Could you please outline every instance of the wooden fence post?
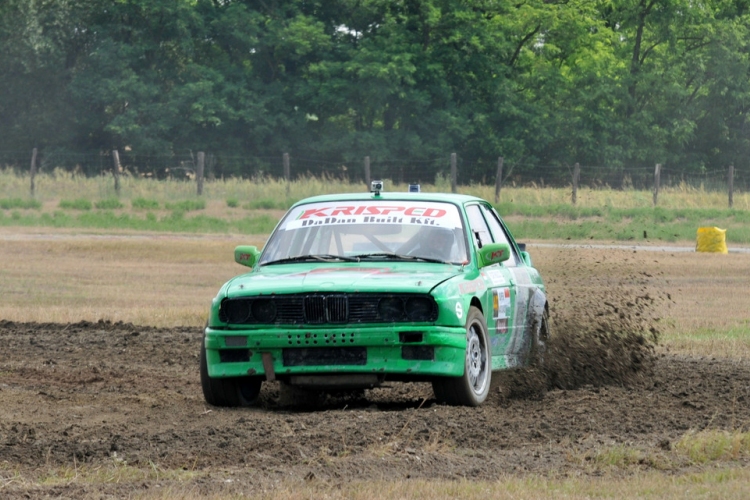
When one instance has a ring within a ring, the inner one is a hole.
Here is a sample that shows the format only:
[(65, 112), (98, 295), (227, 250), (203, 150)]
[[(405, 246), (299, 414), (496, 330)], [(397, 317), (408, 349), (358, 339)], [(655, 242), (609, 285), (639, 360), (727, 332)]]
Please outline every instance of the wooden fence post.
[(577, 192), (579, 183), (580, 173), (580, 167), (579, 163), (575, 163), (574, 168), (572, 182), (572, 204), (575, 205), (577, 201)]
[(456, 194), (457, 174), (457, 162), (456, 153), (451, 153), (451, 192)]
[(196, 171), (197, 193), (198, 196), (202, 196), (203, 192), (204, 177), (205, 161), (205, 153), (200, 150), (197, 154)]
[(502, 157), (498, 157), (497, 171), (496, 176), (495, 191), (495, 195), (494, 202), (496, 205), (499, 201), (499, 197), (501, 189), (504, 158)]
[(205, 159), (205, 173), (204, 177), (208, 180), (211, 181), (215, 180), (215, 173), (214, 169), (216, 162), (216, 158), (214, 154), (208, 154)]
[(286, 196), (288, 197), (290, 193), (290, 162), (288, 153), (283, 153), (283, 173), (286, 184)]
[(729, 208), (733, 208), (733, 186), (734, 170), (734, 166), (730, 164), (728, 175), (728, 200)]
[(118, 150), (112, 150), (113, 160), (114, 163), (113, 168), (114, 186), (116, 194), (120, 195), (119, 174), (121, 167)]
[(35, 180), (36, 170), (37, 148), (33, 148), (30, 169), (30, 194), (33, 198), (35, 194)]
[(661, 164), (656, 164), (655, 168), (654, 177), (653, 204), (656, 208), (658, 200), (658, 195), (660, 184)]
[(371, 179), (370, 162), (370, 158), (371, 157), (367, 156), (364, 159), (364, 171), (366, 188), (369, 190), (370, 189)]

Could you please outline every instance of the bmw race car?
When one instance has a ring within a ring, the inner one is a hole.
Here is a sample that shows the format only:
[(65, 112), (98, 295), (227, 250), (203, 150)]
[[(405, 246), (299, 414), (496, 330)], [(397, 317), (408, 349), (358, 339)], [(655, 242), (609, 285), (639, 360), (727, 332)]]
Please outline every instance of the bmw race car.
[(492, 206), (482, 199), (466, 195), (423, 193), (387, 193), (377, 188), (368, 193), (317, 196), (297, 202), (280, 221), (261, 252), (253, 246), (237, 246), (234, 260), (250, 270), (228, 281), (213, 300), (201, 350), (200, 368), (203, 393), (207, 403), (218, 406), (249, 405), (258, 397), (263, 381), (278, 380), (284, 385), (316, 392), (371, 388), (389, 381), (431, 381), (437, 401), (453, 405), (479, 406), (487, 397), (493, 371), (521, 367), (541, 360), (548, 332), (546, 287), (523, 246), (518, 245)]

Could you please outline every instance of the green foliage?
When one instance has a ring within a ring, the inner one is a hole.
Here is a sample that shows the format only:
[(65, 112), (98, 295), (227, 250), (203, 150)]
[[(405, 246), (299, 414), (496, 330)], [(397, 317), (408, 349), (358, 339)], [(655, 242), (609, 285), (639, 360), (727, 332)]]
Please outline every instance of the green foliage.
[(92, 209), (92, 203), (89, 199), (82, 198), (71, 200), (61, 200), (59, 203), (59, 208), (64, 209), (71, 209), (76, 210), (87, 211)]
[(230, 198), (226, 200), (226, 202), (227, 206), (231, 208), (237, 208), (239, 205), (239, 201), (235, 198)]
[(201, 199), (197, 199), (195, 200), (184, 200), (177, 202), (168, 202), (164, 205), (166, 209), (175, 211), (175, 213), (189, 211), (193, 211), (202, 210), (206, 208), (206, 204), (205, 200)]
[[(273, 2), (122, 0), (102, 6), (94, 0), (33, 2), (10, 0), (0, 5), (0, 152), (40, 147), (43, 162), (96, 173), (106, 169), (98, 152), (94, 161), (80, 162), (72, 152), (117, 150), (139, 156), (207, 151), (216, 153), (215, 173), (224, 177), (270, 171), (271, 159), (288, 150), (298, 158), (320, 158), (347, 166), (369, 154), (375, 162), (391, 159), (427, 165), (431, 174), (445, 174), (446, 166), (433, 160), (456, 150), (465, 165), (461, 175), (470, 180), (493, 174), (489, 159), (505, 156), (508, 165), (558, 165), (600, 165), (612, 170), (663, 163), (696, 174), (734, 166), (750, 167), (747, 103), (750, 98), (750, 12), (744, 2), (673, 0), (638, 2), (631, 0), (548, 2), (427, 0), (420, 2), (374, 2), (281, 0)], [(383, 162), (384, 175), (394, 179), (401, 165)], [(27, 156), (5, 160), (15, 165), (29, 165)]]
[(42, 205), (38, 200), (32, 199), (10, 198), (0, 199), (0, 209), (8, 210), (11, 209), (40, 209)]
[(111, 198), (107, 199), (100, 200), (95, 203), (96, 209), (108, 209), (106, 210), (120, 209), (124, 206), (121, 201), (115, 198)]
[(139, 197), (131, 200), (131, 205), (133, 209), (138, 210), (154, 210), (158, 209), (160, 205), (157, 200), (149, 199)]
[(265, 209), (274, 209), (285, 210), (289, 208), (293, 203), (286, 200), (278, 200), (265, 198), (263, 199), (257, 199), (247, 203), (243, 205), (243, 208), (248, 210)]

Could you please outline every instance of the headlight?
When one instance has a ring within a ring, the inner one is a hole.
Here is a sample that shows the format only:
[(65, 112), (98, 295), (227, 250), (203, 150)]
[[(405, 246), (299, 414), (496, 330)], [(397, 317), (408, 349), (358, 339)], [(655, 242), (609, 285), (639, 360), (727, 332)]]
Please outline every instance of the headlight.
[(251, 311), (252, 311), (252, 315), (259, 323), (271, 323), (275, 319), (277, 311), (276, 306), (272, 300), (264, 299), (260, 299), (252, 302)]
[(399, 298), (393, 297), (385, 297), (380, 300), (378, 304), (378, 316), (385, 321), (397, 321), (403, 318), (405, 314), (403, 301)]
[(247, 300), (227, 300), (222, 303), (220, 316), (221, 316), (229, 323), (244, 323), (250, 316), (250, 306)]
[(407, 300), (406, 305), (406, 313), (410, 320), (419, 322), (428, 321), (433, 321), (437, 319), (437, 310), (435, 302), (431, 298), (425, 297), (412, 297)]

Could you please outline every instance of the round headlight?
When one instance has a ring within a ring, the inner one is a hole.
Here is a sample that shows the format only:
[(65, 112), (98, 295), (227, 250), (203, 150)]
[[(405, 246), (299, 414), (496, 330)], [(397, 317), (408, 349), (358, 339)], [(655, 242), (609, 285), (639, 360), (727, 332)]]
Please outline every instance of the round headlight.
[(271, 323), (275, 319), (277, 311), (276, 306), (272, 300), (264, 299), (259, 299), (254, 301), (253, 302), (251, 307), (253, 316), (259, 323)]
[(415, 321), (433, 321), (435, 319), (435, 304), (430, 298), (424, 297), (413, 297), (408, 299), (406, 306), (406, 313), (410, 320)]
[(400, 298), (392, 297), (381, 298), (378, 304), (378, 315), (381, 320), (386, 321), (396, 321), (402, 319), (404, 316), (404, 307), (403, 302)]
[(246, 322), (250, 315), (250, 308), (248, 302), (245, 300), (228, 300), (222, 303), (222, 309), (223, 315), (228, 323), (242, 323)]

